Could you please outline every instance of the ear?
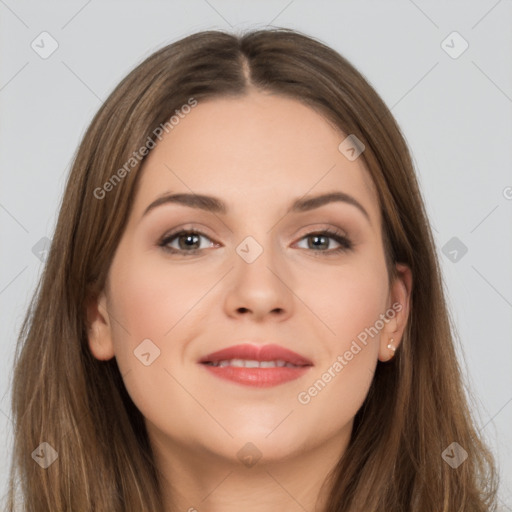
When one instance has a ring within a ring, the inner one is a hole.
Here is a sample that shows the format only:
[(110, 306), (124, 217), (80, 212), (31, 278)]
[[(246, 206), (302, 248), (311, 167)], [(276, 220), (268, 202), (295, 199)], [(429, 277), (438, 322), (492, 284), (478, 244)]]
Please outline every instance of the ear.
[(379, 360), (384, 362), (392, 359), (401, 342), (410, 312), (410, 300), (412, 289), (412, 273), (409, 267), (404, 264), (396, 264), (397, 274), (391, 286), (389, 296), (387, 312), (392, 313), (387, 315), (390, 320), (385, 325), (381, 332), (379, 351)]
[(91, 298), (86, 301), (87, 327), (88, 329), (88, 343), (90, 350), (94, 357), (100, 360), (108, 360), (115, 356), (112, 339), (111, 324), (108, 313), (106, 296), (103, 290), (96, 299)]

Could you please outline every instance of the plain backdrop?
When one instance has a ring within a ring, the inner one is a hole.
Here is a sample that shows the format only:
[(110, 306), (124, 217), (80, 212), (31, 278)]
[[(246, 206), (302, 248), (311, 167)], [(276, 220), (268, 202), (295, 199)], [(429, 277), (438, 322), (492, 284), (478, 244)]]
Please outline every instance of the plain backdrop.
[(501, 509), (512, 511), (512, 71), (512, 4), (511, 0), (453, 1), (329, 1), (278, 0), (257, 2), (209, 0), (175, 1), (84, 1), (50, 2), (0, 0), (0, 156), (0, 230), (1, 250), (0, 279), (0, 391), (0, 482), (4, 494), (11, 454), (10, 384), (16, 336), (44, 263), (44, 248), (52, 236), (65, 182), (74, 153), (90, 120), (117, 83), (138, 63), (159, 48), (196, 31), (208, 29), (244, 30), (271, 25), (297, 29), (326, 43), (348, 58), (367, 78), (391, 109), (409, 143), (435, 237), (446, 291), (462, 348), (461, 359), (475, 399), (475, 413), (480, 429), (498, 458), (503, 482), (500, 497)]

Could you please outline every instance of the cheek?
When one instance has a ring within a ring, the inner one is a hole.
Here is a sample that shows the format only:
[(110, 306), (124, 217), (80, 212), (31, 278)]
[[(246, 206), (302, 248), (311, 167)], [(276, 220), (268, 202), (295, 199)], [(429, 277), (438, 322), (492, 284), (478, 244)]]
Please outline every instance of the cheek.
[[(344, 428), (350, 425), (368, 394), (377, 362), (378, 344), (372, 341), (365, 344), (347, 335), (344, 339), (330, 345), (329, 350), (329, 355), (322, 361), (297, 393), (296, 400), (300, 405), (295, 420), (307, 430), (314, 430), (319, 438), (326, 438), (337, 435)], [(354, 332), (358, 330), (356, 319), (352, 318), (350, 327)]]
[(115, 319), (112, 323), (113, 340), (116, 359), (128, 393), (137, 407), (146, 418), (161, 418), (164, 424), (171, 413), (169, 406), (171, 402), (182, 411), (185, 419), (188, 399), (179, 383), (184, 382), (183, 352), (189, 338), (193, 336), (195, 326), (201, 324), (199, 302), (215, 281), (215, 276), (207, 275), (191, 279), (191, 273), (170, 264), (163, 258), (156, 259), (127, 253), (129, 257), (117, 259), (112, 267), (111, 284), (113, 295), (109, 310)]
[(314, 314), (316, 318), (314, 322), (319, 325), (319, 333), (323, 333), (322, 337), (328, 344), (324, 349), (330, 347), (341, 351), (355, 337), (367, 328), (374, 325), (385, 310), (388, 291), (388, 287), (386, 270), (384, 264), (367, 265), (362, 262), (358, 262), (352, 265), (344, 265), (337, 267), (332, 267), (323, 271), (302, 276), (301, 281), (304, 288), (296, 294), (302, 298)]
[(320, 345), (318, 350), (319, 364), (304, 388), (298, 400), (313, 417), (322, 416), (325, 421), (321, 429), (331, 433), (352, 419), (362, 404), (368, 392), (377, 362), (380, 334), (383, 325), (379, 315), (385, 313), (388, 286), (385, 264), (375, 261), (372, 266), (362, 259), (357, 264), (341, 266), (324, 275), (318, 274), (317, 286), (309, 295), (308, 305), (323, 322), (322, 335), (317, 338)]
[(190, 322), (189, 313), (193, 314), (199, 300), (204, 296), (215, 281), (215, 277), (204, 271), (205, 275), (201, 275), (196, 270), (187, 272), (187, 269), (169, 262), (163, 257), (158, 258), (148, 257), (143, 254), (139, 257), (132, 254), (129, 258), (120, 261), (113, 272), (112, 287), (115, 297), (113, 311), (127, 329), (118, 331), (119, 350), (123, 350), (123, 344), (128, 331), (133, 342), (139, 342), (146, 338), (150, 338), (158, 344), (167, 344), (181, 325)]

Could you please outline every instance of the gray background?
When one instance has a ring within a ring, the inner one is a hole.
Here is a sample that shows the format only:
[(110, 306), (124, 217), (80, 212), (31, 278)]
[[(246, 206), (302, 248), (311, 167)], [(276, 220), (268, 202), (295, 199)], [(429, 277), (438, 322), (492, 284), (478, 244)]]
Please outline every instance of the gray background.
[[(47, 2), (0, 0), (0, 153), (1, 157), (0, 218), (1, 253), (0, 276), (0, 347), (2, 351), (0, 386), (0, 483), (5, 491), (13, 431), (10, 416), (10, 379), (17, 332), (43, 266), (45, 237), (51, 239), (66, 177), (73, 155), (88, 123), (106, 97), (127, 72), (156, 49), (196, 31), (207, 29), (241, 30), (271, 25), (298, 29), (327, 43), (348, 58), (368, 79), (391, 108), (410, 145), (434, 232), (448, 300), (462, 346), (464, 370), (474, 397), (474, 409), (478, 425), (498, 458), (503, 482), (500, 497), (501, 510), (512, 511), (512, 174), (512, 67), (512, 2), (508, 0), (463, 1), (326, 1), (276, 0), (256, 3), (214, 0), (176, 1), (117, 1)], [(58, 49), (44, 60), (31, 46), (32, 41), (40, 53), (51, 49), (51, 38), (39, 35), (46, 30), (57, 43)], [(459, 56), (465, 42), (451, 32), (456, 31), (470, 46)]]

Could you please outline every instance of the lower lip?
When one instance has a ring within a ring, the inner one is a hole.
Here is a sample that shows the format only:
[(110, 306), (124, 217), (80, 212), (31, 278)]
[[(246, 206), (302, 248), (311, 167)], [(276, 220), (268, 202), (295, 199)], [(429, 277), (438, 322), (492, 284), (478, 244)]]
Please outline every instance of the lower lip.
[(218, 367), (205, 364), (200, 364), (215, 376), (244, 385), (256, 387), (269, 387), (274, 386), (297, 379), (306, 373), (312, 366), (293, 367), (253, 368), (226, 366), (227, 367)]

